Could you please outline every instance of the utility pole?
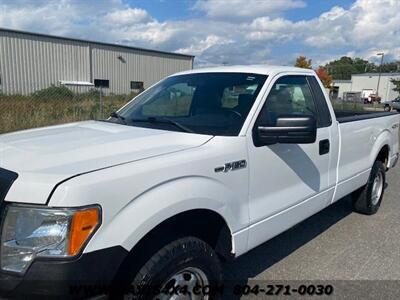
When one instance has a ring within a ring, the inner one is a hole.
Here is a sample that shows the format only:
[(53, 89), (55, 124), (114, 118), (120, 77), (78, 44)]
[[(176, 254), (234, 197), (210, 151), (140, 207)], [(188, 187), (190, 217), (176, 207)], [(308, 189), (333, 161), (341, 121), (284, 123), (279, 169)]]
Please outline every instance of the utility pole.
[(378, 80), (377, 87), (376, 95), (378, 98), (379, 94), (379, 89), (381, 76), (382, 70), (382, 66), (384, 57), (384, 53), (382, 52), (378, 53), (377, 52), (377, 56), (381, 56), (381, 60), (379, 70)]

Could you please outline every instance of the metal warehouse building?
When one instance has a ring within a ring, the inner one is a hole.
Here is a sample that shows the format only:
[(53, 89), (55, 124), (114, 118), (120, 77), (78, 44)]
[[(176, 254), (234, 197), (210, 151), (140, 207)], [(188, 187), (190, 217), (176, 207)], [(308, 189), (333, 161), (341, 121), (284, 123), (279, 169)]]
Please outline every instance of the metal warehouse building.
[(64, 84), (72, 86), (102, 86), (103, 92), (119, 94), (127, 94), (132, 91), (148, 87), (168, 75), (193, 68), (193, 56), (146, 49), (105, 43), (46, 35), (0, 28), (0, 88), (3, 94), (21, 94), (26, 95), (38, 90), (54, 85)]
[(381, 75), (378, 73), (367, 73), (363, 74), (354, 74), (351, 76), (351, 80), (333, 80), (333, 88), (336, 90), (337, 96), (344, 99), (345, 97), (345, 93), (359, 93), (360, 95), (365, 91), (371, 91), (371, 93), (376, 93), (378, 88), (378, 80), (379, 82), (379, 87), (378, 94), (382, 99), (383, 102), (394, 99), (398, 96), (397, 92), (393, 91), (394, 85), (391, 81), (391, 79), (400, 79), (400, 73), (381, 73)]

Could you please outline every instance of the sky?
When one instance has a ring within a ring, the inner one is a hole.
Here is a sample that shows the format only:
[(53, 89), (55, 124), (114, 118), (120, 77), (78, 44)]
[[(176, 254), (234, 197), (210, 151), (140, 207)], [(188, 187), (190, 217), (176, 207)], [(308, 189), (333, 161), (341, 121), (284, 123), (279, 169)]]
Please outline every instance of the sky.
[(46, 0), (0, 0), (0, 27), (128, 45), (194, 55), (196, 67), (220, 65), (251, 64), (267, 64), (292, 65), (298, 55), (303, 55), (312, 59), (315, 68), (341, 56), (361, 57), (376, 62), (380, 59), (375, 54), (384, 51), (386, 61), (400, 59), (400, 0)]

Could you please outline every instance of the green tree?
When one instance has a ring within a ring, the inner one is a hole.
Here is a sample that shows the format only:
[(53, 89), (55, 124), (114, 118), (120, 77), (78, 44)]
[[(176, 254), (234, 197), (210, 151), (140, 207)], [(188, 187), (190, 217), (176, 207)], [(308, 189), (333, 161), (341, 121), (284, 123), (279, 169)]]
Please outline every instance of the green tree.
[(400, 70), (400, 61), (394, 61), (392, 62), (388, 62), (383, 64), (382, 67), (382, 72), (387, 73), (399, 72)]
[(337, 80), (350, 80), (352, 74), (373, 73), (379, 73), (377, 72), (387, 73), (400, 72), (400, 61), (395, 61), (383, 63), (382, 66), (378, 65), (374, 63), (361, 58), (353, 58), (344, 56), (339, 59), (331, 61), (324, 66), (325, 68), (332, 77)]
[(350, 80), (352, 74), (358, 73), (362, 73), (378, 71), (376, 68), (375, 64), (371, 63), (366, 60), (360, 58), (356, 58), (352, 59), (351, 57), (344, 56), (339, 59), (330, 62), (325, 65), (325, 68), (332, 77), (333, 79), (342, 80)]
[(396, 79), (392, 78), (391, 81), (394, 84), (395, 88), (394, 86), (393, 90), (399, 93), (399, 97), (400, 95), (400, 79)]
[(312, 60), (310, 59), (308, 59), (304, 56), (299, 56), (296, 60), (295, 64), (293, 65), (296, 67), (308, 69), (312, 69)]

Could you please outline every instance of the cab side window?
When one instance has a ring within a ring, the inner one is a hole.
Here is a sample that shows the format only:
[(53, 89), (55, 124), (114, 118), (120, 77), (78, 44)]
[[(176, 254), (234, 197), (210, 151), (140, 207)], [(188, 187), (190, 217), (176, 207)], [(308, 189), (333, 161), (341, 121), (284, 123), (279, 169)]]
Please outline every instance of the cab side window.
[(277, 80), (273, 86), (267, 98), (263, 108), (258, 118), (257, 123), (272, 127), (276, 126), (276, 122), (279, 117), (295, 115), (296, 116), (314, 116), (317, 120), (318, 116), (317, 112), (311, 91), (305, 76), (284, 76)]

